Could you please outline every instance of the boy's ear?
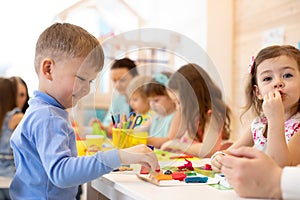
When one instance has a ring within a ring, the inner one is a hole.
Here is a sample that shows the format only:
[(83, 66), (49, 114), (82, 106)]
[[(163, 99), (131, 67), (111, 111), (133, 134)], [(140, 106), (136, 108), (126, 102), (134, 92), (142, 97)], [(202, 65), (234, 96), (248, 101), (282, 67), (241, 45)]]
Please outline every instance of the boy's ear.
[(45, 79), (52, 80), (52, 74), (54, 62), (53, 59), (47, 58), (45, 58), (42, 62), (41, 67), (41, 71), (43, 76), (47, 78)]
[(257, 85), (254, 85), (254, 91), (256, 96), (259, 100), (263, 100), (263, 98), (261, 94), (260, 93), (259, 89)]

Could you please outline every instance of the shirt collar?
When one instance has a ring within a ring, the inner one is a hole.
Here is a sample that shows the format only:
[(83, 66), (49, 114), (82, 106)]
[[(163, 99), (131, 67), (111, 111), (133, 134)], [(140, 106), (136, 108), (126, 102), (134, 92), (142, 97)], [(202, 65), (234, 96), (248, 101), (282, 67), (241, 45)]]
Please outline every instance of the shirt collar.
[(58, 101), (51, 96), (41, 91), (34, 91), (34, 97), (48, 104), (52, 105), (56, 107), (58, 107), (62, 109), (65, 109)]

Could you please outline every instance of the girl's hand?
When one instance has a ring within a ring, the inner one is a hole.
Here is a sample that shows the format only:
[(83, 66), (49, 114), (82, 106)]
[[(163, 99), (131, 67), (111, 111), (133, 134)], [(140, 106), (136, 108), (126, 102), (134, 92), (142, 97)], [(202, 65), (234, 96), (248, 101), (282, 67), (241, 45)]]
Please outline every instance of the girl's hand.
[(211, 158), (211, 162), (212, 170), (218, 173), (222, 171), (221, 170), (222, 165), (220, 161), (221, 159), (221, 158), (226, 154), (220, 151), (217, 151), (217, 152), (213, 154)]
[(149, 168), (151, 168), (156, 171), (159, 171), (160, 169), (156, 154), (148, 147), (145, 145), (142, 144), (128, 148), (122, 149), (119, 150), (119, 154), (120, 158), (122, 164), (140, 164)]
[(276, 92), (270, 92), (263, 97), (263, 103), (262, 105), (263, 111), (268, 120), (272, 119), (272, 118), (280, 116), (280, 117), (284, 116), (284, 108), (281, 95), (279, 91), (274, 91)]
[(185, 149), (186, 144), (185, 146), (184, 143), (183, 143), (178, 139), (172, 139), (174, 140), (170, 140), (166, 142), (163, 144), (162, 145), (160, 149), (166, 151), (176, 151), (180, 150), (182, 153)]

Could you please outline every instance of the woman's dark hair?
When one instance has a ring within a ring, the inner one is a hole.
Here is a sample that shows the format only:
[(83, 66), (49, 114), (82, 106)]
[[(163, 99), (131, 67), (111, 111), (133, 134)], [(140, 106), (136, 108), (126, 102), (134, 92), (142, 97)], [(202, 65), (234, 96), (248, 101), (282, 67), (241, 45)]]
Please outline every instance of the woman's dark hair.
[(22, 113), (26, 113), (25, 112), (29, 106), (28, 101), (29, 101), (29, 97), (28, 88), (26, 83), (21, 77), (17, 76), (13, 76), (13, 77), (10, 78), (13, 79), (17, 79), (17, 81), (25, 86), (26, 92), (26, 101), (24, 105), (21, 109)]
[(126, 68), (132, 76), (133, 77), (137, 76), (138, 74), (138, 73), (135, 62), (132, 60), (128, 58), (122, 58), (124, 59), (114, 60), (116, 61), (112, 64), (111, 69), (111, 70), (114, 69)]
[(17, 107), (17, 84), (18, 84), (16, 80), (0, 77), (0, 131), (0, 137), (2, 133), (2, 128), (7, 111), (8, 112), (12, 110), (16, 107)]

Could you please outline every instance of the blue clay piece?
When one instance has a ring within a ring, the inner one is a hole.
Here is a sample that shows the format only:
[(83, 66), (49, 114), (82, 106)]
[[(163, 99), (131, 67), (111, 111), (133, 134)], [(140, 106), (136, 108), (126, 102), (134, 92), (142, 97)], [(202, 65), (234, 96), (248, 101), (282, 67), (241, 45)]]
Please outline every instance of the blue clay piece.
[(208, 181), (208, 177), (187, 177), (186, 179), (185, 177), (185, 182), (188, 183), (206, 183)]

